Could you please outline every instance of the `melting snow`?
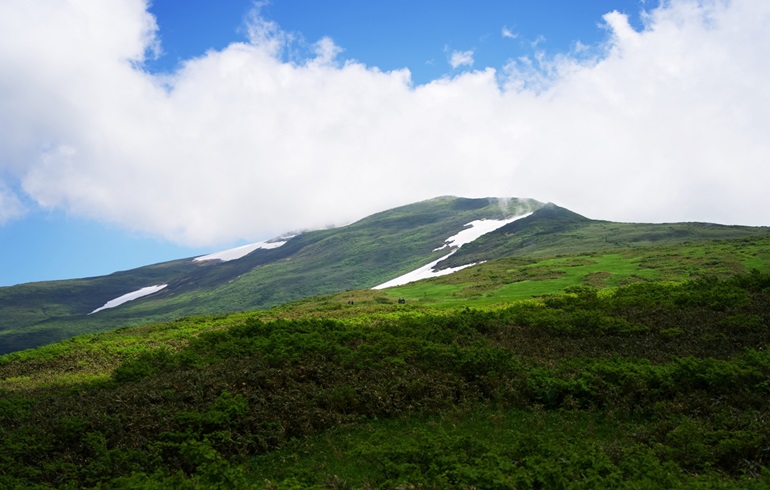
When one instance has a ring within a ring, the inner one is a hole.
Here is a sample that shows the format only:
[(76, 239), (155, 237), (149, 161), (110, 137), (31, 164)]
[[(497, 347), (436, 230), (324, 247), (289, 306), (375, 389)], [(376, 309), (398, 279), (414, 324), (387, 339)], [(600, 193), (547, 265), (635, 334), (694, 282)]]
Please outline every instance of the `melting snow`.
[(452, 255), (454, 251), (428, 264), (408, 273), (393, 279), (387, 282), (374, 287), (373, 289), (383, 289), (402, 285), (424, 279), (433, 277), (437, 277), (450, 274), (465, 268), (466, 268), (476, 264), (473, 263), (461, 266), (434, 271), (433, 268), (441, 261)]
[(488, 233), (519, 219), (529, 216), (532, 213), (528, 213), (502, 220), (481, 219), (468, 223), (465, 228), (453, 236), (446, 239), (444, 245), (433, 250), (436, 251), (441, 250), (446, 248), (455, 249), (446, 255), (428, 264), (408, 273), (374, 287), (373, 289), (383, 289), (402, 285), (427, 278), (436, 277), (447, 275), (465, 268), (476, 265), (476, 263), (468, 264), (461, 266), (439, 270), (432, 270), (436, 265), (450, 256), (458, 249), (464, 245), (473, 241), (485, 234)]
[(483, 235), (493, 231), (512, 222), (530, 215), (531, 213), (526, 214), (502, 220), (482, 219), (473, 221), (467, 224), (465, 228), (451, 237), (446, 239), (444, 245), (434, 250), (437, 251), (446, 248), (459, 248), (466, 244), (471, 242)]
[(162, 285), (158, 285), (145, 287), (133, 292), (125, 294), (119, 297), (109, 301), (103, 306), (92, 311), (89, 315), (105, 309), (113, 308), (123, 304), (124, 303), (152, 294), (161, 290), (167, 286), (167, 283)]
[(292, 237), (287, 237), (283, 240), (277, 241), (265, 241), (246, 245), (223, 251), (199, 257), (193, 259), (193, 261), (199, 262), (213, 260), (217, 260), (223, 262), (239, 259), (257, 249), (275, 249), (285, 244)]

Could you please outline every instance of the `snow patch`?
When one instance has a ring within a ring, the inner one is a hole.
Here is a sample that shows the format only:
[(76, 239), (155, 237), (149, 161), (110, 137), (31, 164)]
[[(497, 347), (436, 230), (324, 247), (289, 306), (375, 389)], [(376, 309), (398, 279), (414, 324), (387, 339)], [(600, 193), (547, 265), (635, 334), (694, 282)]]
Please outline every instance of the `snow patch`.
[(415, 270), (374, 287), (371, 289), (383, 289), (402, 285), (416, 281), (429, 278), (447, 275), (477, 264), (473, 263), (451, 268), (437, 270), (433, 270), (438, 263), (446, 259), (458, 250), (462, 246), (475, 240), (483, 235), (500, 228), (512, 222), (527, 217), (533, 213), (527, 213), (502, 220), (482, 219), (473, 221), (465, 225), (465, 228), (456, 234), (446, 239), (443, 246), (434, 249), (435, 252), (446, 248), (453, 249), (450, 253), (438, 259)]
[(258, 249), (275, 249), (285, 244), (291, 237), (286, 237), (282, 239), (259, 242), (238, 247), (222, 251), (199, 257), (192, 259), (196, 262), (215, 260), (223, 262), (239, 259)]
[(415, 270), (374, 287), (373, 289), (383, 289), (398, 286), (428, 278), (441, 276), (450, 274), (471, 266), (476, 265), (476, 263), (468, 264), (452, 268), (448, 268), (435, 271), (433, 269), (437, 264), (452, 255), (456, 251), (453, 251), (448, 254), (430, 263)]
[(467, 227), (454, 235), (446, 239), (444, 245), (433, 250), (436, 251), (446, 248), (459, 248), (468, 243), (470, 243), (483, 235), (493, 231), (519, 219), (524, 218), (532, 214), (531, 212), (526, 214), (517, 216), (502, 220), (482, 219), (473, 221), (465, 225)]
[(145, 287), (133, 292), (125, 294), (106, 303), (101, 307), (96, 309), (88, 314), (90, 315), (102, 310), (116, 307), (130, 301), (153, 294), (167, 287), (167, 283), (162, 285), (157, 285)]

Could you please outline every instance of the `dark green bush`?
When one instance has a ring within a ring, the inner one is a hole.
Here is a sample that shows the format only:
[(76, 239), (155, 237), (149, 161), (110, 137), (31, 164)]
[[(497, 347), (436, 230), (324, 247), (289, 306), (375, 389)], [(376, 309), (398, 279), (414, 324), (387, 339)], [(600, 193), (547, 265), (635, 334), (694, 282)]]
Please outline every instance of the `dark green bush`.
[[(494, 311), (466, 309), (436, 313), (403, 312), (351, 319), (244, 320), (241, 324), (203, 334), (176, 350), (163, 347), (145, 351), (117, 366), (112, 382), (86, 383), (71, 388), (45, 387), (22, 393), (0, 390), (0, 485), (85, 487), (101, 485), (194, 488), (248, 486), (248, 460), (340, 427), (358, 427), (367, 422), (431, 416), (457, 417), (482, 407), (550, 414), (566, 421), (577, 414), (592, 414), (608, 422), (617, 433), (616, 446), (599, 445), (600, 433), (564, 439), (555, 431), (518, 437), (504, 444), (466, 434), (440, 433), (423, 426), (414, 436), (370, 441), (350, 450), (377, 471), (377, 486), (514, 487), (603, 487), (633, 482), (638, 488), (675, 486), (698, 473), (708, 485), (760, 482), (770, 457), (770, 353), (770, 311), (765, 274), (742, 279), (702, 280), (680, 285), (634, 284), (600, 296), (593, 288), (573, 288), (569, 293)], [(318, 471), (306, 469), (285, 477), (287, 482), (303, 482)]]
[(120, 382), (137, 381), (149, 377), (156, 376), (175, 365), (175, 356), (173, 352), (170, 348), (164, 346), (153, 350), (142, 352), (134, 359), (125, 362), (118, 367), (113, 374), (113, 380)]

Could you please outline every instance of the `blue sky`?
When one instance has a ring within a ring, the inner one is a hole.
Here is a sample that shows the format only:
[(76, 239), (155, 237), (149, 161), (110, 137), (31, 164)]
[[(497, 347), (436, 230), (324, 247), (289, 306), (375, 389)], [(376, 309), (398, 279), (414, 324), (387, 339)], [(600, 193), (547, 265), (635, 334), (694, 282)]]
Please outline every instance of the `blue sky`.
[(267, 239), (291, 231), (345, 223), (386, 208), (442, 194), (527, 197), (554, 202), (592, 217), (628, 221), (705, 221), (770, 226), (767, 194), (770, 116), (766, 61), (770, 10), (763, 0), (673, 0), (669, 1), (609, 0), (363, 2), (294, 0), (251, 1), (89, 0), (59, 4), (10, 0), (0, 5), (0, 98), (0, 180), (0, 285), (98, 275)]
[[(639, 0), (589, 1), (544, 0), (540, 2), (485, 0), (475, 1), (415, 1), (367, 2), (353, 1), (273, 0), (259, 9), (264, 16), (309, 44), (328, 36), (344, 50), (342, 55), (386, 71), (408, 67), (415, 83), (423, 83), (454, 73), (447, 61), (452, 51), (474, 51), (475, 64), (500, 68), (511, 58), (533, 54), (537, 49), (552, 52), (569, 52), (577, 41), (591, 46), (606, 39), (608, 31), (601, 26), (603, 15), (614, 10), (627, 14), (634, 25), (640, 26), (640, 11), (653, 5)], [(150, 10), (158, 20), (164, 55), (147, 65), (152, 70), (173, 70), (179, 62), (200, 55), (210, 49), (222, 49), (232, 42), (242, 39), (244, 15), (255, 3), (245, 0), (234, 0), (226, 3), (197, 0), (186, 1), (183, 8), (179, 2), (155, 1)], [(503, 28), (513, 37), (503, 37)]]

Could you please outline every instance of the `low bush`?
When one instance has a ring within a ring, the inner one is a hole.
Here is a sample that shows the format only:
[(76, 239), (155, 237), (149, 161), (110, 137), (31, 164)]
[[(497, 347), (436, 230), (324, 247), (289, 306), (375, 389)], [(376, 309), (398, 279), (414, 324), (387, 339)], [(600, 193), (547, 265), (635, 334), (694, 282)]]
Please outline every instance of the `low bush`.
[[(592, 415), (607, 421), (619, 437), (615, 444), (597, 432), (561, 439), (553, 421), (548, 432), (533, 434), (520, 428), (504, 446), (467, 433), (439, 432), (418, 424), (411, 436), (401, 439), (394, 435), (363, 440), (346, 450), (370, 466), (369, 481), (357, 480), (359, 486), (433, 485), (439, 487), (598, 487), (633, 482), (639, 486), (674, 486), (686, 484), (760, 484), (770, 457), (770, 411), (766, 402), (770, 394), (770, 300), (762, 274), (745, 279), (702, 280), (680, 285), (634, 284), (603, 296), (584, 286), (562, 295), (488, 311), (465, 309), (440, 313), (407, 312), (355, 319), (305, 318), (264, 321), (252, 316), (233, 326), (205, 333), (177, 348), (157, 347), (134, 354), (116, 368), (111, 381), (64, 387), (49, 386), (27, 391), (0, 390), (0, 483), (16, 486), (132, 487), (172, 485), (181, 488), (246, 487), (255, 483), (249, 471), (249, 460), (279, 452), (300, 441), (318, 438), (337, 428), (354, 428), (384, 420), (418, 420), (439, 416), (463, 424), (464, 414), (490, 406), (502, 413), (548, 414), (556, 420)], [(307, 467), (278, 481), (320, 485), (343, 482)]]

